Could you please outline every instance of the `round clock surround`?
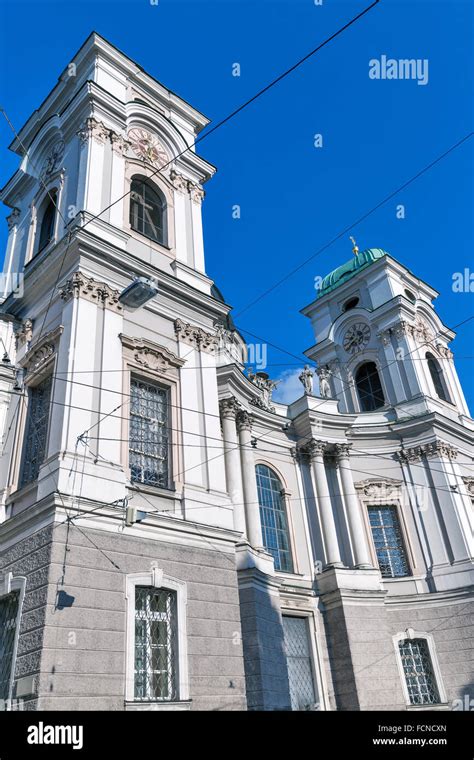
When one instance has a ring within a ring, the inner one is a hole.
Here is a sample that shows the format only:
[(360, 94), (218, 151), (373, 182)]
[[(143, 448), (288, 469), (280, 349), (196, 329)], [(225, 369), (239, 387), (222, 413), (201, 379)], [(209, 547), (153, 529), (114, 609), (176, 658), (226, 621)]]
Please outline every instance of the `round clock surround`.
[(343, 339), (343, 346), (346, 352), (353, 354), (360, 352), (366, 347), (370, 339), (371, 332), (369, 326), (363, 322), (352, 324), (346, 332)]
[(129, 130), (128, 135), (133, 152), (140, 158), (151, 163), (161, 166), (165, 165), (169, 160), (167, 153), (157, 138), (146, 130), (140, 127), (134, 127)]

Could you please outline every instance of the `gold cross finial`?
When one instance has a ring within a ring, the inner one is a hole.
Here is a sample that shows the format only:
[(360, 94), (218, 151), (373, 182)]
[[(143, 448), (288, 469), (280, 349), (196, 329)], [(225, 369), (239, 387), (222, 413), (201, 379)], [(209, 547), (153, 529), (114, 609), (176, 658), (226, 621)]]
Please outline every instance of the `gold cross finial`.
[(359, 253), (359, 249), (353, 236), (350, 236), (350, 239), (353, 245), (352, 252), (353, 250), (354, 255), (356, 255)]

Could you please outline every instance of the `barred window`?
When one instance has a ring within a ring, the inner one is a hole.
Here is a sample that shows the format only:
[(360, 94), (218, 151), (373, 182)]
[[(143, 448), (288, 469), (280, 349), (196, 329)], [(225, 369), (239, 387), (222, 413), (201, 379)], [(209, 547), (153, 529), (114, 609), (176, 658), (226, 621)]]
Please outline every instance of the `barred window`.
[(165, 218), (166, 204), (164, 198), (155, 186), (148, 182), (139, 178), (133, 178), (131, 183), (130, 202), (130, 226), (141, 234), (153, 240), (163, 244), (165, 243)]
[(11, 684), (13, 679), (15, 663), (13, 662), (18, 621), (18, 614), (20, 594), (19, 591), (14, 591), (0, 599), (0, 700), (8, 700), (11, 696)]
[(28, 409), (24, 442), (23, 457), (20, 479), (20, 485), (22, 486), (36, 479), (41, 465), (45, 457), (48, 430), (52, 380), (51, 375), (47, 379), (35, 386), (28, 389)]
[(437, 395), (441, 400), (450, 401), (446, 388), (443, 371), (439, 362), (431, 353), (426, 353), (426, 357), (432, 381)]
[(169, 393), (167, 389), (132, 377), (131, 385), (130, 420), (129, 462), (131, 473), (131, 480), (135, 482), (169, 489), (170, 476), (169, 469)]
[(440, 703), (440, 696), (433, 670), (432, 663), (428, 646), (426, 639), (406, 639), (399, 641), (399, 650), (409, 698), (412, 705), (435, 704)]
[(396, 506), (370, 506), (368, 510), (371, 529), (380, 570), (383, 577), (400, 577), (409, 575), (410, 573), (397, 510)]
[(38, 247), (38, 253), (49, 244), (53, 238), (56, 216), (57, 194), (54, 190), (48, 194), (48, 200), (43, 212), (40, 229)]
[(291, 703), (292, 710), (306, 710), (314, 708), (316, 702), (313, 675), (312, 660), (310, 651), (309, 632), (306, 618), (289, 616), (284, 615), (282, 619), (283, 624), (284, 640), (287, 662)]
[(256, 472), (259, 504), (263, 543), (265, 548), (274, 558), (275, 569), (287, 572), (293, 572), (293, 564), (290, 550), (287, 520), (282, 484), (275, 472), (265, 465), (257, 465)]
[(358, 369), (355, 376), (355, 380), (358, 392), (362, 412), (373, 411), (383, 406), (385, 402), (383, 391), (380, 378), (376, 364), (373, 362), (364, 362)]
[(177, 617), (176, 592), (160, 588), (137, 586), (135, 590), (135, 655), (134, 678), (134, 696), (135, 700), (156, 701), (170, 701), (178, 699), (177, 678)]

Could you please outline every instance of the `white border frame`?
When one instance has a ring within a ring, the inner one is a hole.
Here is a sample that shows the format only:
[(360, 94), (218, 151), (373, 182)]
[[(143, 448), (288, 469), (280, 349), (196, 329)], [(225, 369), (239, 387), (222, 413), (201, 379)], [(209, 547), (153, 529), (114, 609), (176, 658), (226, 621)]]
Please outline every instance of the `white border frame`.
[[(143, 710), (157, 709), (175, 709), (180, 704), (189, 700), (189, 686), (187, 644), (187, 618), (186, 614), (187, 600), (187, 583), (165, 575), (162, 570), (154, 565), (148, 572), (127, 574), (125, 580), (126, 586), (125, 595), (127, 602), (126, 622), (125, 675), (125, 701), (130, 704), (130, 709), (140, 709), (141, 705)], [(135, 605), (135, 590), (136, 586), (150, 586), (154, 588), (168, 589), (176, 592), (177, 596), (178, 692), (178, 697), (174, 702), (156, 701), (137, 701), (134, 697)]]
[(287, 599), (281, 599), (281, 616), (302, 618), (306, 620), (306, 628), (310, 653), (310, 661), (313, 679), (313, 686), (317, 694), (319, 709), (314, 711), (325, 711), (329, 710), (329, 703), (322, 658), (320, 635), (317, 619), (317, 613), (313, 610), (289, 607), (285, 603)]
[[(415, 709), (435, 709), (441, 705), (447, 704), (447, 700), (436, 650), (434, 638), (432, 634), (408, 628), (405, 631), (395, 634), (392, 638), (395, 649), (397, 663), (401, 680), (403, 693), (407, 707)], [(427, 643), (429, 653), (433, 672), (438, 690), (440, 700), (438, 703), (419, 705), (411, 704), (399, 649), (399, 642), (408, 639), (424, 639)]]
[(0, 582), (0, 598), (7, 596), (13, 591), (19, 591), (19, 596), (17, 617), (15, 631), (15, 636), (12, 657), (12, 662), (9, 687), (8, 691), (7, 702), (11, 706), (13, 695), (13, 690), (15, 679), (16, 664), (21, 622), (22, 609), (25, 593), (27, 580), (25, 576), (13, 576), (12, 572), (7, 572)]

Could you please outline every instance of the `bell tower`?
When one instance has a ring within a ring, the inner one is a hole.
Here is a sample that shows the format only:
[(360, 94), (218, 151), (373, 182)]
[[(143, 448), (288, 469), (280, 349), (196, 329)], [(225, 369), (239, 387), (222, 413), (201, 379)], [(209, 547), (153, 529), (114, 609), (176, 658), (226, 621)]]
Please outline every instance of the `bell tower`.
[(391, 414), (394, 408), (397, 416), (419, 414), (428, 407), (455, 418), (470, 415), (467, 407), (448, 344), (456, 334), (444, 325), (434, 309), (433, 302), (438, 293), (380, 247), (360, 251), (353, 238), (353, 257), (322, 279), (315, 300), (301, 311), (311, 320), (316, 342), (305, 354), (318, 364), (317, 374), (324, 379), (324, 394), (339, 399), (339, 410), (344, 413), (369, 412)]

